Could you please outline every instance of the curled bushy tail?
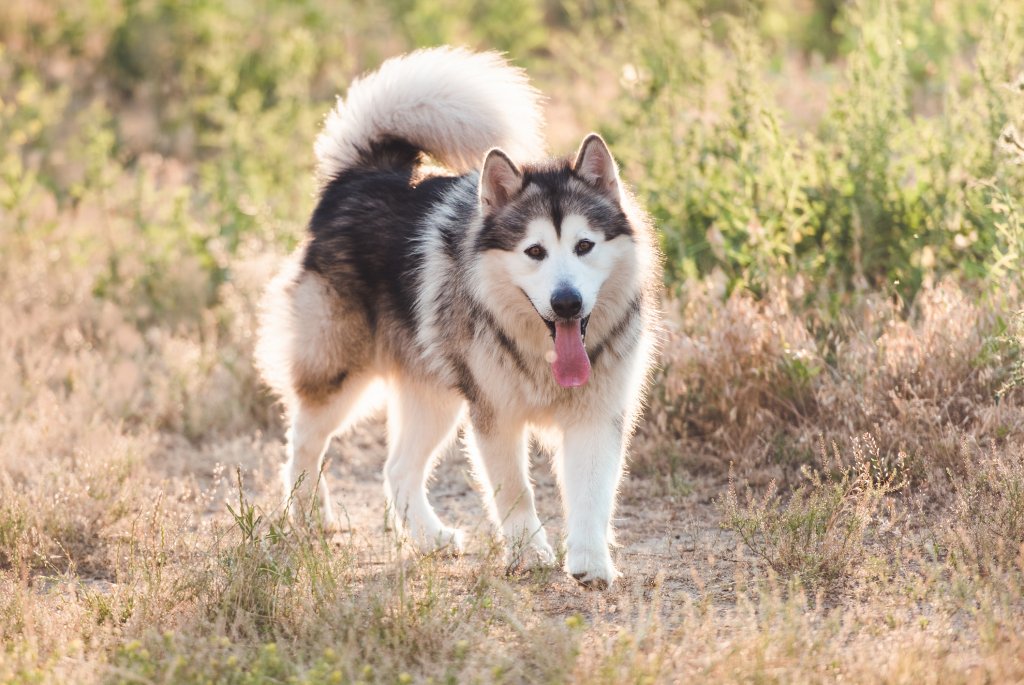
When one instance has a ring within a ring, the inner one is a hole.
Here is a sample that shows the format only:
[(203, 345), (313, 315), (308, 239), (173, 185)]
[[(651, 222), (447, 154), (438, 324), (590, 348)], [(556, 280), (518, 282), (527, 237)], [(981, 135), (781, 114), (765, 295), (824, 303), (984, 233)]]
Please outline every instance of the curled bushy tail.
[(476, 53), (460, 48), (445, 47), (421, 50), (386, 61), (379, 69), (353, 82), (345, 96), (330, 113), (315, 144), (318, 177), (324, 184), (347, 169), (374, 164), (374, 151), (388, 141), (404, 141), (460, 174), (479, 167), (486, 152), (493, 147), (502, 147), (513, 159), (533, 160), (543, 155), (542, 118), (538, 93), (529, 83), (525, 73), (494, 52)]

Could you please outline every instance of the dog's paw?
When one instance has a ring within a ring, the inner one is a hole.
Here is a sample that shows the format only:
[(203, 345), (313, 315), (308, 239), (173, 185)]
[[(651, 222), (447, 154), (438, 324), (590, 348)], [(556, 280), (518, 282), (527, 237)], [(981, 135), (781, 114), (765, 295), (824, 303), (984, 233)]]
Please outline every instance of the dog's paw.
[(537, 537), (525, 543), (518, 542), (509, 545), (507, 556), (506, 572), (511, 574), (517, 572), (526, 572), (539, 569), (554, 567), (556, 560), (556, 555), (545, 537)]
[(414, 543), (421, 554), (434, 554), (454, 557), (461, 556), (465, 549), (465, 535), (460, 529), (442, 527), (435, 531), (422, 531), (413, 536)]
[(510, 523), (505, 526), (504, 535), (507, 544), (506, 569), (508, 573), (528, 571), (555, 565), (556, 556), (547, 539), (546, 532), (539, 522), (530, 523)]
[(311, 532), (316, 531), (326, 534), (332, 534), (341, 531), (341, 525), (329, 502), (325, 504), (320, 503), (310, 508), (301, 507), (293, 501), (289, 508), (289, 518), (293, 527)]
[(599, 550), (574, 549), (570, 548), (567, 553), (566, 564), (566, 571), (579, 583), (587, 589), (604, 590), (610, 588), (616, 578), (620, 575), (615, 568), (607, 548)]

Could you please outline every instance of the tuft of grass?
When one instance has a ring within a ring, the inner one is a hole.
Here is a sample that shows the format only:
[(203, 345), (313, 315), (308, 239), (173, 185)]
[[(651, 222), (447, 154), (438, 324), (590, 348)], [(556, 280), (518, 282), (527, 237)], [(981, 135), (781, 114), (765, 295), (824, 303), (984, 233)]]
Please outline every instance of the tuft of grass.
[(963, 465), (958, 472), (949, 474), (954, 500), (944, 536), (948, 546), (951, 563), (956, 567), (985, 575), (1024, 571), (1024, 450), (1019, 446), (1000, 448), (993, 447), (983, 452), (963, 441), (960, 451)]
[[(239, 473), (233, 503), (226, 504), (231, 523), (216, 533), (215, 544), (188, 573), (189, 582), (198, 584), (187, 619), (167, 631), (163, 621), (137, 631), (135, 639), (118, 643), (110, 655), (112, 673), (159, 682), (198, 683), (211, 679), (234, 684), (279, 680), (299, 682), (460, 682), (486, 665), (496, 680), (525, 681), (558, 679), (576, 651), (576, 634), (568, 627), (530, 626), (518, 609), (503, 574), (500, 553), (473, 563), (474, 569), (446, 570), (442, 559), (412, 555), (390, 536), (369, 550), (352, 540), (339, 543), (317, 531), (291, 529), (282, 510), (266, 511), (247, 496)], [(480, 635), (504, 632), (514, 647), (509, 653), (479, 645)]]
[(784, 502), (773, 480), (761, 495), (747, 494), (746, 501), (741, 503), (734, 478), (731, 473), (728, 489), (722, 503), (723, 527), (736, 532), (747, 549), (782, 577), (797, 579), (807, 587), (832, 586), (848, 578), (864, 561), (867, 541), (884, 497), (906, 485), (898, 470), (882, 468), (877, 447), (869, 435), (853, 441), (853, 465), (845, 468), (838, 446), (833, 444), (831, 457), (822, 442), (820, 446), (821, 470), (812, 470), (806, 467), (802, 471), (806, 481), (797, 486)]

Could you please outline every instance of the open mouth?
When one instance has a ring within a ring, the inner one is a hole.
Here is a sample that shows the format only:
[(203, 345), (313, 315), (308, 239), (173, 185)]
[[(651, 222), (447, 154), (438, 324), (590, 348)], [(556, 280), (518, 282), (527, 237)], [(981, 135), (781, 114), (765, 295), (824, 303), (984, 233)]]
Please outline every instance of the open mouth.
[(585, 337), (590, 316), (565, 320), (550, 320), (540, 314), (530, 297), (524, 290), (520, 290), (548, 328), (555, 345), (554, 354), (551, 365), (556, 381), (561, 387), (570, 388), (582, 386), (589, 380), (591, 365), (584, 344)]
[[(547, 327), (548, 327), (552, 340), (555, 340), (556, 336), (556, 325), (555, 321), (541, 317)], [(588, 315), (580, 320), (580, 332), (581, 338), (585, 339), (588, 323), (591, 315)]]
[(550, 364), (556, 381), (561, 387), (570, 388), (582, 386), (588, 381), (591, 369), (590, 361), (584, 343), (589, 316), (567, 320), (559, 320), (551, 321), (543, 319), (548, 327), (555, 345), (554, 357)]

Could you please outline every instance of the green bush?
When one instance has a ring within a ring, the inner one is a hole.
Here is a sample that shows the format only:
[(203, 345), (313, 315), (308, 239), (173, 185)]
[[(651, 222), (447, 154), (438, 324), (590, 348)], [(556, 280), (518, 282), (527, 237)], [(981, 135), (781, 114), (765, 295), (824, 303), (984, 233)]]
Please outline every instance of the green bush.
[(1019, 85), (1024, 33), (1020, 7), (991, 4), (988, 12), (964, 11), (965, 27), (939, 23), (902, 3), (867, 0), (849, 4), (841, 17), (849, 47), (843, 61), (827, 69), (829, 101), (813, 130), (796, 131), (776, 103), (785, 85), (774, 87), (767, 78), (773, 58), (750, 20), (722, 20), (724, 39), (716, 39), (714, 28), (685, 6), (670, 11), (653, 3), (637, 3), (627, 11), (630, 42), (618, 118), (605, 129), (663, 230), (669, 280), (676, 282), (722, 269), (732, 285), (760, 289), (778, 273), (810, 277), (825, 292), (894, 284), (909, 297), (927, 280), (951, 271), (998, 281), (1020, 266), (1020, 210), (1015, 200), (1024, 181), (1016, 130), (1024, 98)]
[[(774, 276), (800, 274), (814, 280), (813, 295), (895, 283), (905, 297), (950, 270), (998, 283), (1020, 268), (1022, 248), (1019, 190), (1024, 182), (1020, 129), (1024, 129), (1024, 13), (1016, 4), (953, 2), (941, 10), (898, 0), (864, 0), (840, 7), (825, 0), (798, 14), (786, 0), (749, 4), (725, 2), (549, 3), (466, 3), (459, 0), (393, 0), (380, 6), (263, 0), (254, 3), (155, 0), (82, 7), (60, 3), (38, 14), (9, 9), (0, 33), (3, 144), (0, 201), (5, 221), (24, 227), (26, 210), (45, 191), (61, 206), (105, 198), (108, 212), (134, 215), (148, 249), (139, 257), (150, 276), (133, 280), (130, 297), (149, 303), (171, 288), (153, 275), (183, 261), (194, 264), (208, 282), (197, 304), (213, 305), (220, 284), (231, 278), (231, 258), (248, 245), (295, 243), (311, 204), (311, 142), (321, 118), (351, 76), (413, 46), (450, 42), (502, 49), (547, 80), (587, 74), (582, 91), (552, 92), (557, 99), (580, 100), (580, 125), (601, 125), (662, 230), (671, 284), (722, 270), (730, 286), (762, 292)], [(177, 187), (125, 195), (124, 188), (153, 154), (185, 165)], [(792, 74), (828, 97), (798, 116), (779, 105)], [(99, 295), (124, 296), (123, 256), (115, 253), (95, 286)], [(794, 44), (803, 46), (803, 58), (785, 53)]]

